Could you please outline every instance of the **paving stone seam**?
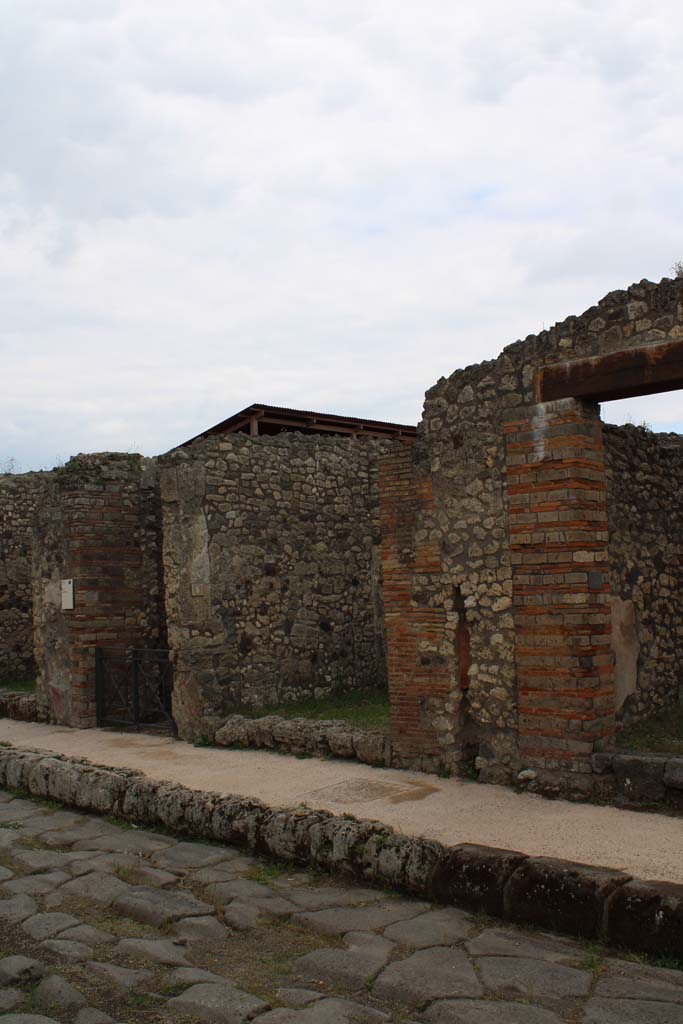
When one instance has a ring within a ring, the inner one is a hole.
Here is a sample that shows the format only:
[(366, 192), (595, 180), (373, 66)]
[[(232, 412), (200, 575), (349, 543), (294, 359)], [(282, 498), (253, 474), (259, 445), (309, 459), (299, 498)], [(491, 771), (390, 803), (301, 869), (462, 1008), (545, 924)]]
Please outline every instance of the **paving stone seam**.
[(515, 923), (586, 938), (604, 939), (622, 949), (683, 959), (683, 885), (638, 880), (619, 871), (470, 844), (447, 847), (434, 841), (399, 834), (386, 825), (303, 808), (273, 808), (255, 799), (187, 789), (179, 784), (154, 780), (130, 769), (96, 766), (86, 760), (3, 746), (0, 750), (0, 787), (53, 801), (84, 811), (166, 829), (173, 833), (221, 842), (263, 856), (320, 869), (443, 904), (485, 913)]

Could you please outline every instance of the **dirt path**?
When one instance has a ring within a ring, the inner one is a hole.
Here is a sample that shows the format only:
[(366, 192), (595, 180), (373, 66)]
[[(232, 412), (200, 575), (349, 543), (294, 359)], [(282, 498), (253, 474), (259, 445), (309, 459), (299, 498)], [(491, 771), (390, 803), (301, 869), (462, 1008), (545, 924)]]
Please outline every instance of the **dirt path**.
[(621, 869), (640, 878), (683, 882), (683, 822), (680, 818), (549, 800), (499, 787), (413, 772), (373, 768), (353, 762), (298, 758), (261, 751), (244, 751), (197, 747), (164, 737), (124, 734), (99, 730), (74, 730), (62, 727), (0, 720), (0, 741), (84, 758), (111, 767), (131, 767), (157, 779), (179, 782), (192, 789), (232, 793), (259, 799), (271, 806), (291, 806), (299, 804), (381, 821), (401, 832), (431, 838), (449, 844), (468, 842), (518, 850), (530, 855), (556, 857)]

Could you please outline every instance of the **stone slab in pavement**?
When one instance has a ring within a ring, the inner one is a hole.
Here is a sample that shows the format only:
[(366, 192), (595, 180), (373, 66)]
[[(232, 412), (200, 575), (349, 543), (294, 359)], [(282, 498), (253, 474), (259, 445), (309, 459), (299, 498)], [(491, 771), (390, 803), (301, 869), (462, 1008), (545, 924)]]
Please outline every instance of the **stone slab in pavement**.
[(417, 1006), (433, 1000), (457, 996), (480, 997), (484, 992), (472, 965), (462, 950), (444, 947), (435, 947), (415, 952), (405, 959), (393, 962), (379, 975), (371, 989), (373, 995), (380, 999), (389, 1000), (408, 1006)]
[(527, 957), (483, 957), (477, 962), (481, 977), (488, 990), (493, 993), (508, 996), (516, 996), (529, 999), (551, 1000), (587, 996), (593, 980), (588, 972), (570, 967)]
[(465, 1000), (452, 1000), (434, 1003), (422, 1018), (428, 1024), (563, 1024), (561, 1018), (548, 1009), (530, 1005), (503, 1001)]
[(379, 972), (387, 965), (395, 944), (384, 937), (372, 934), (351, 932), (344, 936), (344, 948), (331, 948), (314, 951), (297, 960), (293, 967), (293, 977), (304, 982), (321, 982), (344, 991), (358, 991), (369, 985)]
[(180, 995), (169, 1000), (167, 1005), (173, 1012), (189, 1014), (203, 1021), (214, 1022), (218, 1024), (242, 1024), (269, 1009), (268, 1004), (254, 996), (228, 985), (209, 983), (201, 983), (191, 987)]

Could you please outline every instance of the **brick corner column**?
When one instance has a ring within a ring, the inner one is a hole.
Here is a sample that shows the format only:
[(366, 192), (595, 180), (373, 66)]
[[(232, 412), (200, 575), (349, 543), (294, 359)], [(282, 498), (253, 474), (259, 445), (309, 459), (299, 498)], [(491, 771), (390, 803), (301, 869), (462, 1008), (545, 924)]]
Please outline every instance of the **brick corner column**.
[(609, 743), (615, 731), (614, 671), (611, 644), (610, 593), (605, 468), (598, 406), (569, 398), (532, 406), (509, 418), (505, 426), (510, 545), (512, 566), (519, 712), (519, 742), (522, 765), (562, 777), (563, 788), (590, 790), (590, 783), (576, 778), (591, 773), (591, 756), (597, 744)]

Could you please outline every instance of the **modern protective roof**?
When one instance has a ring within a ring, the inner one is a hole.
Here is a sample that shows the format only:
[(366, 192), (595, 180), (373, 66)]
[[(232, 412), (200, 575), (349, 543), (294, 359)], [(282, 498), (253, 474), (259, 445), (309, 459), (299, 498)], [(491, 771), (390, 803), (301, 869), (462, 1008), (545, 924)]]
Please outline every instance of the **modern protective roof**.
[(247, 407), (178, 446), (180, 448), (190, 445), (196, 441), (216, 434), (245, 433), (255, 436), (291, 431), (311, 434), (333, 434), (357, 437), (394, 438), (412, 442), (416, 435), (416, 426), (310, 411), (298, 410), (259, 403)]

